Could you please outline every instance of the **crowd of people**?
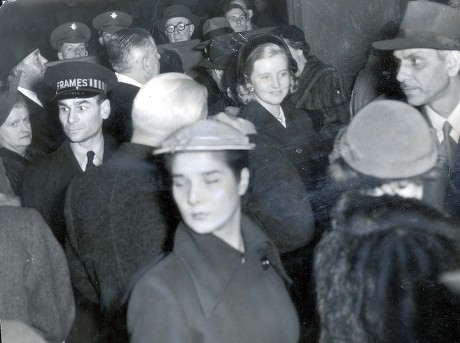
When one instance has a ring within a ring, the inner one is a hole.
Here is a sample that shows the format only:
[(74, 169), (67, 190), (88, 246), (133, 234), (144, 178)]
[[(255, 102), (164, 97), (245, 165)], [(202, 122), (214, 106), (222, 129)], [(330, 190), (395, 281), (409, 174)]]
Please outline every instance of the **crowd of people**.
[[(44, 59), (36, 42), (25, 36), (0, 36), (0, 82), (4, 89), (0, 94), (0, 261), (4, 276), (0, 282), (0, 331), (6, 342), (371, 342), (458, 342), (460, 329), (460, 149), (460, 10), (429, 1), (410, 1), (401, 21), (392, 22), (392, 36), (373, 42), (373, 48), (398, 61), (393, 73), (399, 90), (377, 91), (381, 80), (359, 78), (351, 98), (338, 71), (312, 54), (303, 31), (295, 25), (279, 25), (269, 14), (270, 1), (227, 0), (220, 17), (209, 18), (203, 23), (189, 8), (176, 4), (166, 7), (154, 27), (173, 44), (190, 40), (200, 28), (201, 42), (195, 47), (204, 54), (193, 78), (184, 72), (180, 58), (172, 49), (159, 51), (153, 35), (143, 28), (133, 27), (130, 14), (114, 9), (95, 16), (91, 25), (99, 34), (100, 49), (94, 56), (87, 50), (92, 29), (77, 20), (60, 24), (51, 32), (49, 42), (56, 51), (56, 61)], [(271, 27), (259, 33), (257, 27)]]

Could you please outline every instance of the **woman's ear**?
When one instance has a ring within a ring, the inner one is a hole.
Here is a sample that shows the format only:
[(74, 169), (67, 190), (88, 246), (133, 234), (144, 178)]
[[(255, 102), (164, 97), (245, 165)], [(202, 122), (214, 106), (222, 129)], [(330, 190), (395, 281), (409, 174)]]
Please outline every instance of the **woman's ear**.
[(240, 175), (240, 179), (238, 187), (238, 194), (241, 196), (243, 196), (246, 192), (248, 188), (249, 185), (250, 173), (248, 169), (249, 168), (243, 168), (241, 171)]

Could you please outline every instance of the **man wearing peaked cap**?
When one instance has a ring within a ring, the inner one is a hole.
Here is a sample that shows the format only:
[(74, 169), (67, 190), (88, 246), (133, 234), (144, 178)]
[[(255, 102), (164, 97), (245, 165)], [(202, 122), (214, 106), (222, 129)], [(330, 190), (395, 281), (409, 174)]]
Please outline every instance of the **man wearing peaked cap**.
[(431, 188), (427, 188), (427, 194), (438, 198), (438, 207), (447, 209), (452, 215), (460, 216), (460, 205), (460, 192), (460, 182), (456, 183), (454, 179), (460, 172), (460, 150), (458, 146), (460, 133), (460, 11), (438, 3), (417, 1), (410, 1), (404, 15), (396, 38), (373, 43), (374, 48), (382, 50), (394, 50), (394, 55), (400, 64), (397, 77), (410, 105), (420, 108), (424, 117), (435, 132), (441, 147), (441, 155), (445, 178)]
[(200, 18), (193, 14), (190, 9), (182, 5), (171, 5), (173, 6), (166, 7), (163, 12), (163, 17), (156, 24), (158, 29), (166, 34), (171, 43), (186, 41), (190, 40), (196, 27), (198, 27), (200, 23)]
[(87, 46), (88, 42), (91, 37), (91, 32), (88, 26), (80, 22), (69, 22), (59, 26), (52, 31), (50, 38), (50, 43), (52, 47), (58, 51), (57, 55), (59, 60), (65, 60), (88, 56)]
[(113, 33), (115, 33), (123, 29), (129, 28), (132, 23), (132, 17), (128, 14), (122, 11), (107, 11), (95, 17), (92, 22), (92, 26), (98, 31), (99, 35), (99, 41), (102, 46), (106, 45), (111, 38)]
[(65, 232), (64, 217), (64, 201), (66, 189), (73, 177), (99, 165), (110, 156), (113, 146), (112, 140), (102, 135), (102, 122), (110, 115), (110, 103), (107, 97), (107, 92), (116, 84), (116, 77), (110, 70), (97, 64), (88, 62), (77, 62), (67, 61), (51, 67), (45, 72), (45, 80), (55, 91), (52, 101), (57, 103), (59, 111), (59, 120), (68, 139), (60, 147), (37, 164), (26, 170), (24, 178), (24, 206), (36, 208), (42, 214), (60, 243), (64, 243)]

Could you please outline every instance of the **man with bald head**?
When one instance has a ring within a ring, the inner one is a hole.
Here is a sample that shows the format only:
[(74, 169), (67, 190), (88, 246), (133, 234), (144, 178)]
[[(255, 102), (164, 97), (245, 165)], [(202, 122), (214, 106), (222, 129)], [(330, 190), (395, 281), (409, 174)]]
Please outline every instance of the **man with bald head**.
[(72, 282), (77, 296), (77, 302), (89, 303), (105, 321), (104, 331), (108, 334), (108, 342), (118, 342), (125, 332), (115, 332), (117, 328), (124, 329), (124, 323), (114, 323), (112, 319), (120, 309), (119, 298), (124, 292), (132, 275), (144, 262), (170, 248), (171, 233), (178, 223), (176, 211), (171, 198), (163, 160), (152, 155), (153, 148), (158, 147), (163, 140), (176, 130), (207, 116), (207, 90), (185, 74), (173, 73), (165, 73), (152, 79), (143, 86), (134, 100), (132, 113), (133, 131), (131, 142), (122, 144), (108, 163), (73, 180), (68, 189), (65, 207), (65, 212), (68, 237), (66, 252), (70, 266)]

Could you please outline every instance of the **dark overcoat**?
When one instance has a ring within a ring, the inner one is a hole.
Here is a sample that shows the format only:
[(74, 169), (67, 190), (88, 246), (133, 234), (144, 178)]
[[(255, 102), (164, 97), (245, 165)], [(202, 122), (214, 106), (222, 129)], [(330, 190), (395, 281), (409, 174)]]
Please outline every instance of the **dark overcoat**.
[(299, 335), (299, 325), (294, 307), (290, 299), (283, 280), (285, 276), (276, 249), (273, 244), (253, 222), (243, 216), (242, 221), (242, 231), (245, 248), (244, 255), (234, 249), (212, 234), (197, 234), (183, 224), (178, 227), (174, 243), (174, 251), (144, 274), (133, 290), (128, 307), (128, 327), (131, 343), (150, 342), (219, 342), (224, 343), (269, 342), (297, 342)]
[[(64, 208), (64, 201), (67, 188), (72, 179), (83, 172), (71, 149), (69, 141), (66, 141), (54, 152), (28, 167), (25, 172), (23, 190), (23, 206), (36, 208), (41, 214), (50, 227), (53, 232), (60, 243), (64, 244), (65, 231)], [(109, 158), (114, 149), (114, 144), (110, 137), (104, 137), (104, 161)]]

